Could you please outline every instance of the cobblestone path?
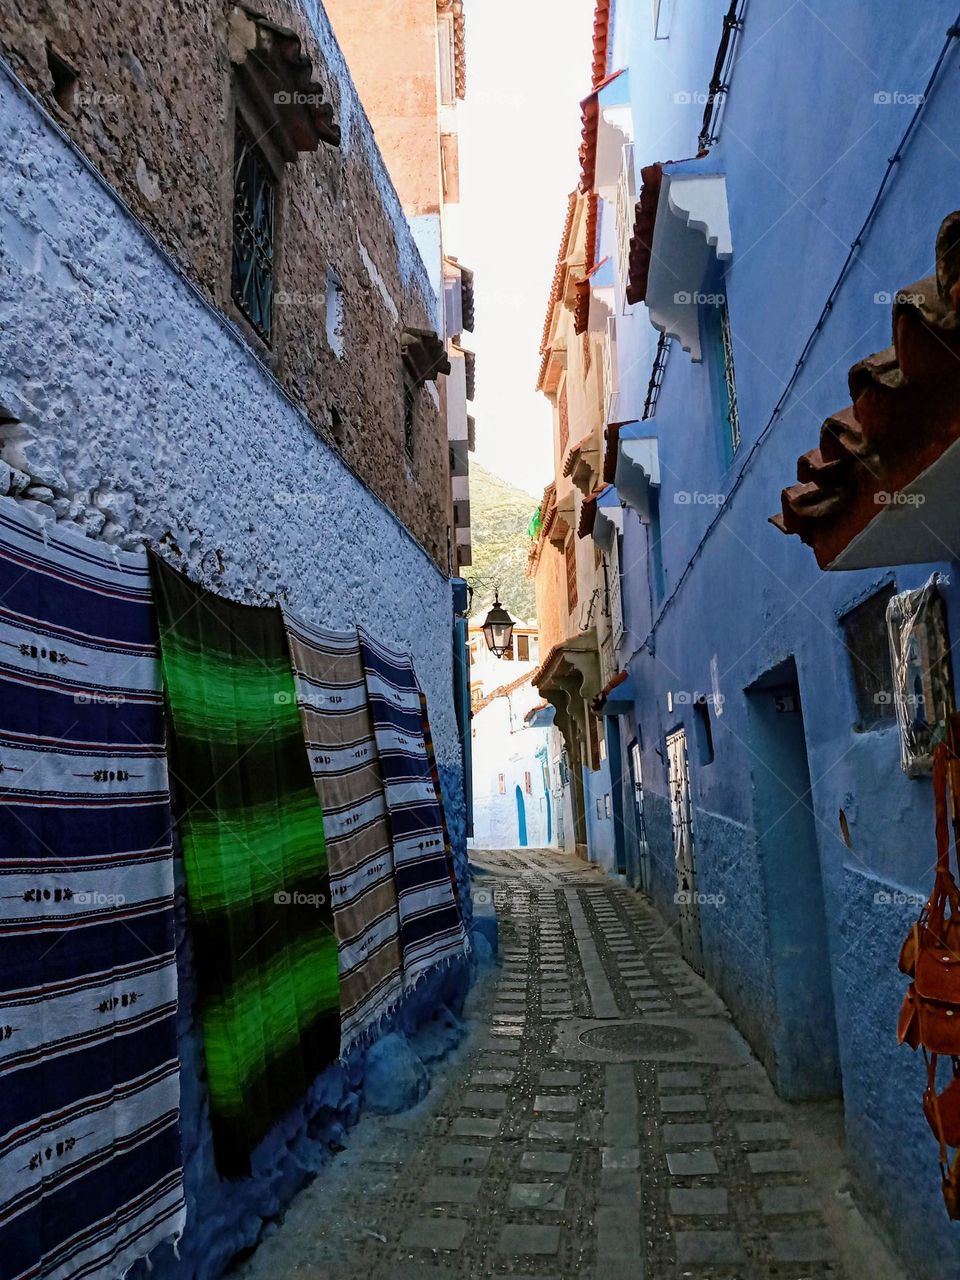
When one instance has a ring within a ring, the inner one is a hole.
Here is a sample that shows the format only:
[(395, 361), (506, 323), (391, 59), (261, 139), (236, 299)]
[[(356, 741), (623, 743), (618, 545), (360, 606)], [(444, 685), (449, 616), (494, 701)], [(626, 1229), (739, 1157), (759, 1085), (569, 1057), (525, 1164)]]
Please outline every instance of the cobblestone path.
[(344, 1152), (297, 1198), (283, 1222), (242, 1269), (245, 1280), (399, 1280), (486, 1276), (670, 1280), (680, 1277), (894, 1280), (900, 1275), (845, 1193), (837, 1106), (789, 1107), (780, 1102), (715, 994), (685, 964), (657, 915), (640, 898), (574, 859), (545, 850), (483, 854), (500, 918), (501, 964), (481, 996), (470, 1041), (421, 1106), (395, 1120), (366, 1119)]

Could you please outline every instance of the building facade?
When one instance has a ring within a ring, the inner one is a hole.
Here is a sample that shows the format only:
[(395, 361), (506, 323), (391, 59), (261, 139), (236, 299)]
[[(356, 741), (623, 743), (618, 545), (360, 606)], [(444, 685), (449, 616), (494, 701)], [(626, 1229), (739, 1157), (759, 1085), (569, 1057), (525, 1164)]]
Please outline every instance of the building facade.
[[(120, 4), (81, 14), (11, 4), (0, 20), (0, 164), (8, 178), (0, 191), (0, 257), (4, 318), (0, 328), (0, 491), (47, 523), (81, 531), (98, 544), (126, 549), (151, 548), (205, 589), (244, 604), (284, 604), (308, 621), (334, 630), (358, 625), (412, 656), (425, 690), (464, 914), (471, 915), (465, 844), (464, 741), (467, 709), (454, 698), (454, 674), (466, 659), (455, 651), (455, 584), (451, 580), (452, 507), (444, 392), (445, 346), (435, 289), (322, 7), (267, 3), (262, 11), (200, 3), (188, 24), (181, 6)], [(178, 1257), (167, 1245), (151, 1259), (154, 1276), (215, 1277), (246, 1249), (342, 1140), (365, 1096), (367, 1047), (330, 1068), (257, 1151), (251, 1177), (220, 1182), (212, 1158), (195, 987), (180, 884), (179, 907), (181, 1111), (188, 1218)], [(470, 978), (465, 961), (428, 978), (389, 1026), (402, 1038), (461, 999)]]
[(458, 104), (467, 94), (466, 33), (463, 0), (408, 0), (402, 6), (383, 0), (360, 4), (352, 0), (328, 0), (326, 8), (358, 89), (362, 103), (409, 222), (437, 300), (434, 328), (444, 337), (447, 374), (441, 390), (448, 429), (452, 525), (451, 564), (455, 572), (471, 564), (469, 456), (476, 439), (470, 402), (474, 399), (476, 360), (462, 336), (473, 331), (475, 310), (473, 273), (458, 260), (458, 207), (460, 202)]
[[(649, 895), (677, 934), (686, 957), (717, 989), (785, 1098), (839, 1098), (857, 1197), (884, 1221), (912, 1275), (953, 1276), (960, 1254), (937, 1184), (937, 1146), (922, 1112), (923, 1063), (897, 1041), (897, 1018), (906, 983), (896, 964), (901, 943), (929, 890), (935, 846), (930, 751), (955, 687), (947, 637), (958, 625), (957, 532), (948, 471), (955, 426), (955, 210), (960, 163), (948, 140), (957, 105), (955, 13), (944, 2), (907, 13), (891, 0), (874, 10), (717, 0), (691, 13), (674, 4), (597, 0), (591, 83), (582, 105), (581, 181), (567, 218), (540, 383), (555, 400), (555, 483), (545, 496), (534, 557), (544, 650), (559, 655), (534, 678), (554, 704), (568, 751), (588, 766), (591, 714), (606, 740), (613, 800), (613, 856), (600, 840), (588, 852)], [(570, 604), (596, 588), (595, 559), (615, 551), (607, 582), (614, 662), (574, 624)], [(597, 442), (596, 460), (582, 487), (564, 483), (582, 434)], [(597, 201), (595, 249), (574, 231)], [(587, 335), (557, 347), (558, 329)]]
[(480, 849), (547, 847), (555, 844), (553, 802), (551, 797), (548, 744), (549, 726), (534, 723), (534, 712), (540, 701), (530, 679), (538, 664), (539, 646), (536, 626), (519, 621), (514, 626), (510, 646), (499, 660), (485, 645), (482, 613), (470, 620), (469, 633), (473, 799), (472, 845)]

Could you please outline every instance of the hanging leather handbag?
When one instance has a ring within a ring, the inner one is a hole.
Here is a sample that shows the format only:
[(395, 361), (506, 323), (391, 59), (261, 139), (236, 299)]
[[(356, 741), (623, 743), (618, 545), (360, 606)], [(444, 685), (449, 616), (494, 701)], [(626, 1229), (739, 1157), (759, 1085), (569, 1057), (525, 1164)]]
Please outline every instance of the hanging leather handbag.
[[(924, 1113), (934, 1134), (943, 1147), (960, 1147), (960, 1076), (957, 1072), (958, 1060), (953, 1061), (954, 1074), (949, 1083), (940, 1093), (936, 1091), (936, 1074), (937, 1056), (933, 1054), (928, 1070), (928, 1082), (923, 1101)], [(941, 1157), (945, 1162), (946, 1154), (942, 1149)]]
[(936, 814), (937, 863), (934, 887), (918, 921), (911, 928), (901, 952), (900, 968), (915, 978), (903, 1001), (897, 1039), (914, 1047), (920, 1043), (933, 1054), (960, 1055), (960, 891), (949, 867), (950, 832), (948, 812), (948, 767), (950, 752), (946, 744), (939, 744), (934, 751), (933, 778)]

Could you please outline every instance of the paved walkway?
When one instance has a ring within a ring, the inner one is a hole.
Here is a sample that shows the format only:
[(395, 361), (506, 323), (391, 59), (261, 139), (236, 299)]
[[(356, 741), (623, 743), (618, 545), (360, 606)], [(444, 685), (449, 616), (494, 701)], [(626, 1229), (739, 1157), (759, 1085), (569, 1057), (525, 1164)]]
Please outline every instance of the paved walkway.
[(779, 1101), (717, 998), (683, 961), (657, 915), (636, 896), (576, 860), (549, 851), (481, 854), (494, 880), (501, 934), (501, 965), (478, 995), (470, 1039), (418, 1109), (391, 1120), (369, 1117), (351, 1134), (350, 1147), (322, 1172), (241, 1271), (246, 1280), (448, 1280), (489, 1276), (669, 1280), (684, 1277), (901, 1280), (897, 1270), (844, 1191), (839, 1106), (787, 1107)]

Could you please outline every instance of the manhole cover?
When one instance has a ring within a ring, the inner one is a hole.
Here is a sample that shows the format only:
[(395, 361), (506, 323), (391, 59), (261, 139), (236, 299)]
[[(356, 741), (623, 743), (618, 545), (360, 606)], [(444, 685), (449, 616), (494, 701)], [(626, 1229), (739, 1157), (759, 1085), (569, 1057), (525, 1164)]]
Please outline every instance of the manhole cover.
[(690, 1047), (695, 1043), (694, 1037), (681, 1029), (671, 1026), (646, 1022), (642, 1023), (615, 1024), (590, 1028), (582, 1032), (578, 1038), (581, 1043), (590, 1047), (613, 1052), (644, 1056), (651, 1053), (679, 1051)]

